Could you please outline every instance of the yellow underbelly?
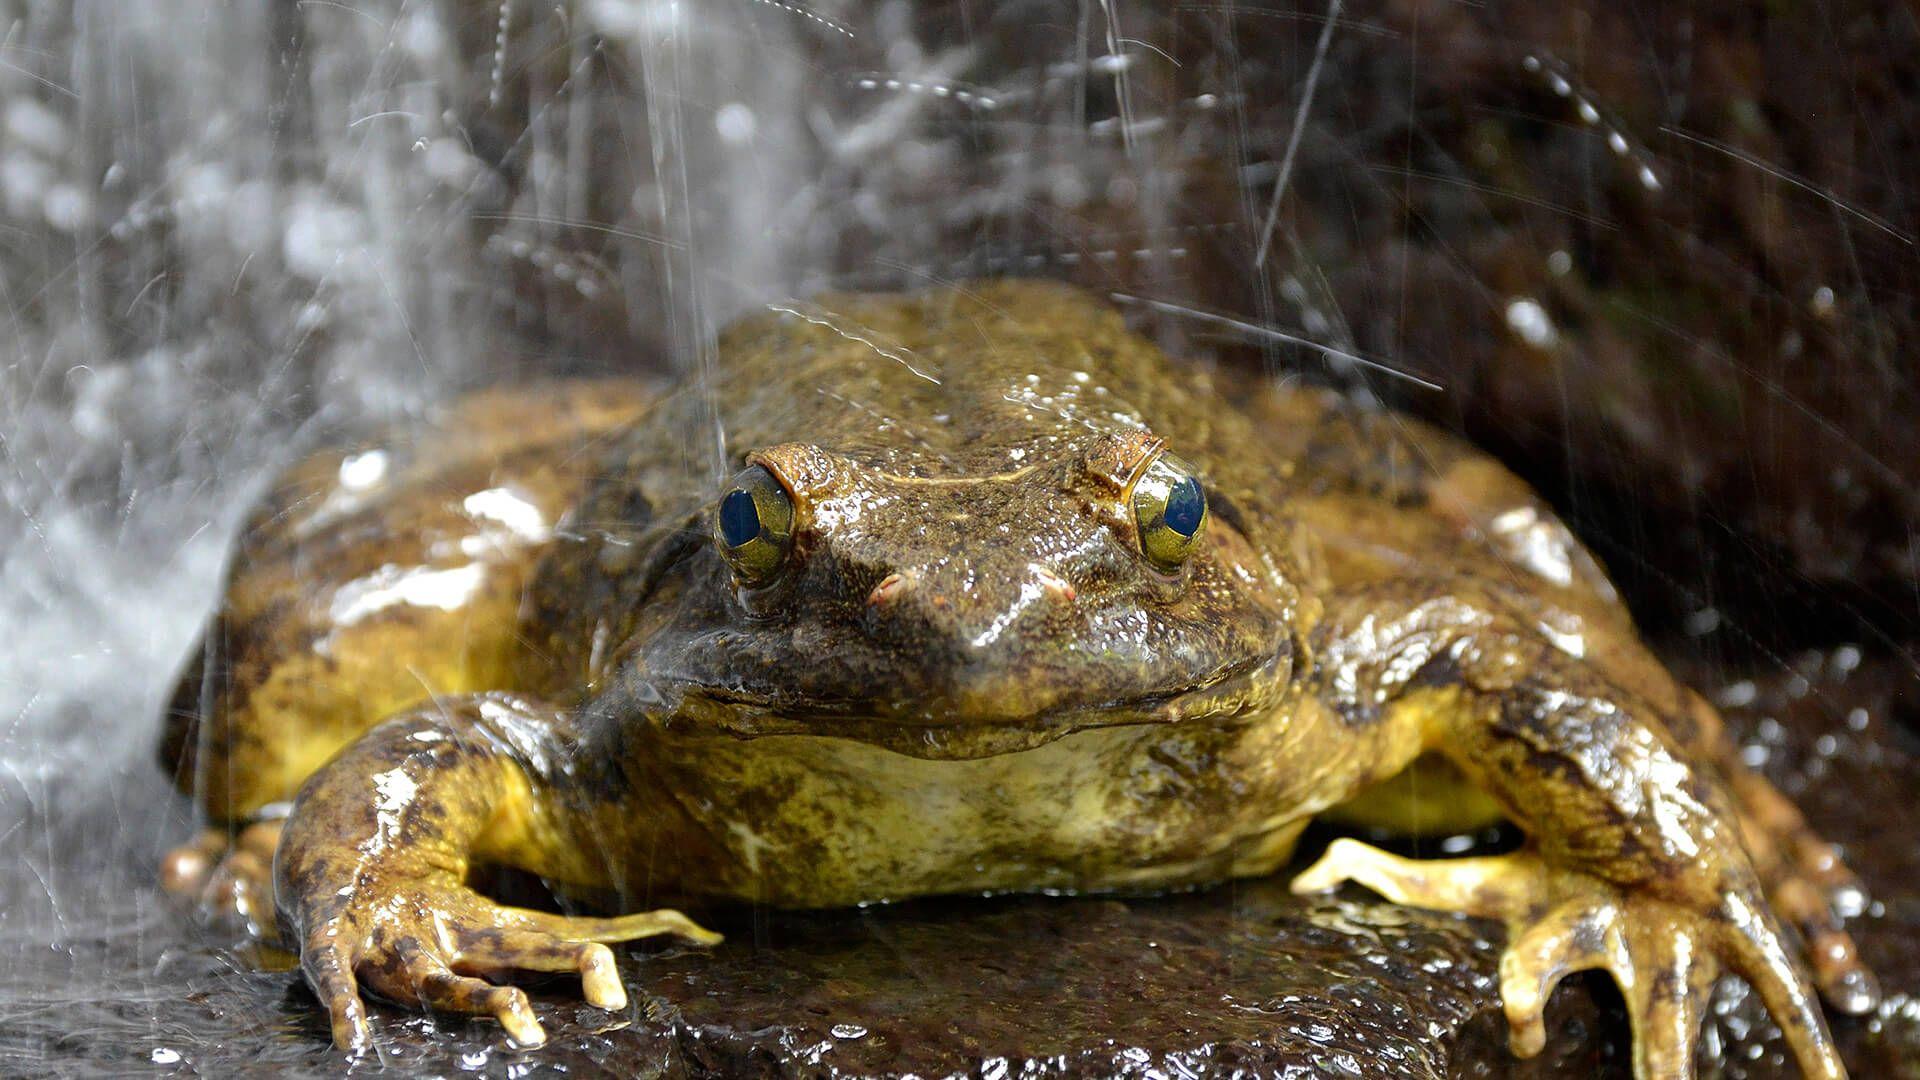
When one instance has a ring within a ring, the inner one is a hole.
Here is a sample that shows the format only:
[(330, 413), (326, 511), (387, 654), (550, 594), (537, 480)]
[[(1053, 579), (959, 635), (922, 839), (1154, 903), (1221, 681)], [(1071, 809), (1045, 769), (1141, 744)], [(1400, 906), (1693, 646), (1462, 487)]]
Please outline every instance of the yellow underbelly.
[[(670, 892), (796, 907), (824, 907), (942, 893), (1051, 890), (1148, 890), (1270, 872), (1285, 863), (1304, 824), (1319, 807), (1295, 790), (1273, 751), (1272, 732), (1245, 725), (1230, 728), (1198, 724), (1107, 728), (1077, 732), (1027, 751), (967, 760), (926, 760), (850, 740), (803, 736), (769, 736), (748, 740), (719, 736), (663, 737), (650, 755), (662, 783), (672, 785), (687, 819), (654, 849), (682, 855)], [(662, 892), (661, 864), (652, 862), (649, 886)]]

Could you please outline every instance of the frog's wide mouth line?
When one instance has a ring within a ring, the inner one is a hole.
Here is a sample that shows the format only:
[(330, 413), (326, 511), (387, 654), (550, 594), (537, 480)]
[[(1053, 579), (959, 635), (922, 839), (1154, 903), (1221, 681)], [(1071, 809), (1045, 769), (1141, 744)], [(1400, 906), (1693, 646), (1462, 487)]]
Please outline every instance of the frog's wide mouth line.
[(729, 688), (682, 683), (683, 699), (665, 723), (668, 729), (706, 731), (741, 738), (793, 735), (848, 739), (876, 744), (920, 757), (975, 757), (1035, 746), (1080, 730), (1129, 726), (1158, 726), (1191, 721), (1225, 722), (1260, 714), (1277, 701), (1285, 681), (1286, 655), (1282, 653), (1248, 658), (1218, 672), (1207, 681), (1091, 705), (1077, 705), (1025, 713), (884, 713), (867, 707), (790, 703)]

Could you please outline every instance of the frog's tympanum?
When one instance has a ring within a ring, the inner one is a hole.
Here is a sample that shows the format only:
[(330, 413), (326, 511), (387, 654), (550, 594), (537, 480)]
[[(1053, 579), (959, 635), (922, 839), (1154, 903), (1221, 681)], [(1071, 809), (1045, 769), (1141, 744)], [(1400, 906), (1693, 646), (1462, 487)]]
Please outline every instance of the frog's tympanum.
[[(1831, 904), (1853, 878), (1781, 795), (1737, 761), (1716, 712), (1651, 657), (1596, 562), (1532, 492), (1492, 461), (1433, 429), (1323, 393), (1177, 366), (1103, 305), (1061, 286), (999, 282), (905, 296), (836, 296), (775, 306), (721, 335), (716, 360), (675, 391), (609, 381), (490, 391), (454, 403), (431, 424), (307, 459), (285, 476), (244, 530), (223, 607), (172, 713), (166, 756), (221, 829), (167, 859), (172, 888), (220, 891), (289, 943), (344, 1048), (369, 1040), (363, 990), (408, 1006), (495, 1016), (522, 1045), (544, 1037), (515, 972), (576, 971), (589, 1004), (625, 1007), (609, 944), (659, 934), (714, 940), (674, 907), (729, 901), (808, 908), (991, 890), (1148, 890), (1275, 872), (1316, 814), (1422, 831), (1511, 820), (1527, 841), (1505, 855), (1416, 861), (1343, 838), (1293, 881), (1300, 893), (1356, 882), (1397, 902), (1500, 919), (1508, 931), (1499, 984), (1516, 1054), (1542, 1049), (1544, 1000), (1568, 972), (1605, 968), (1624, 991), (1639, 1076), (1685, 1076), (1712, 981), (1730, 971), (1755, 987), (1810, 1077), (1843, 1076), (1815, 988), (1840, 1012), (1864, 1011), (1877, 994)], [(480, 866), (517, 867), (614, 913), (582, 918), (503, 906), (469, 884)]]

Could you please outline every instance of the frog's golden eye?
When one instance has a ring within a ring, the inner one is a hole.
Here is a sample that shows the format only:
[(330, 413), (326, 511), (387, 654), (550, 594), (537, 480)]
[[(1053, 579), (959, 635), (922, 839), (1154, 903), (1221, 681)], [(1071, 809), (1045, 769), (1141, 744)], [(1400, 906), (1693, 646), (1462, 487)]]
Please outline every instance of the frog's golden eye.
[(762, 584), (772, 579), (785, 562), (791, 547), (795, 509), (790, 494), (765, 466), (753, 465), (736, 476), (729, 491), (720, 501), (715, 526), (716, 542), (740, 582), (750, 585)]
[(1143, 555), (1156, 567), (1167, 572), (1177, 570), (1195, 550), (1207, 518), (1207, 506), (1204, 491), (1189, 465), (1171, 453), (1160, 453), (1143, 471), (1134, 483), (1131, 498)]

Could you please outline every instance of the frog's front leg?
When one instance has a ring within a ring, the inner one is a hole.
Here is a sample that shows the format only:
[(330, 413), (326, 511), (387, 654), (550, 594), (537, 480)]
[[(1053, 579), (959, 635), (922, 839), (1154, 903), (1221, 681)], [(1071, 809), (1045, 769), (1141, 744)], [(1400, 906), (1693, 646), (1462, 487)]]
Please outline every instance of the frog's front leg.
[(1586, 662), (1532, 628), (1521, 600), (1449, 581), (1419, 592), (1443, 600), (1399, 601), (1386, 590), (1336, 601), (1318, 634), (1314, 690), (1349, 726), (1381, 725), (1449, 758), (1527, 833), (1528, 843), (1512, 854), (1453, 860), (1407, 860), (1354, 841), (1338, 841), (1294, 882), (1295, 891), (1319, 891), (1352, 880), (1399, 902), (1502, 919), (1510, 935), (1499, 973), (1515, 1053), (1529, 1057), (1544, 1045), (1542, 1007), (1558, 980), (1574, 970), (1605, 968), (1619, 982), (1633, 1020), (1636, 1077), (1690, 1077), (1695, 1040), (1713, 981), (1725, 968), (1753, 985), (1785, 1033), (1806, 1076), (1845, 1077), (1798, 948), (1783, 933), (1741, 838), (1740, 812), (1708, 762), (1688, 755), (1692, 719), (1610, 685)]
[(330, 1016), (334, 1040), (342, 1049), (364, 1047), (369, 1035), (360, 989), (437, 1012), (492, 1015), (521, 1044), (538, 1045), (545, 1036), (522, 990), (488, 981), (519, 971), (577, 971), (588, 1003), (606, 1009), (624, 1009), (627, 1000), (607, 943), (672, 933), (705, 944), (719, 939), (675, 910), (661, 910), (610, 918), (571, 917), (499, 905), (467, 885), (468, 867), (483, 862), (511, 865), (578, 884), (595, 884), (588, 819), (571, 816), (551, 788), (573, 754), (563, 712), (518, 696), (492, 694), (447, 698), (398, 717), (370, 731), (308, 780), (286, 824), (274, 865), (276, 899), (284, 931), (300, 951), (302, 971)]

